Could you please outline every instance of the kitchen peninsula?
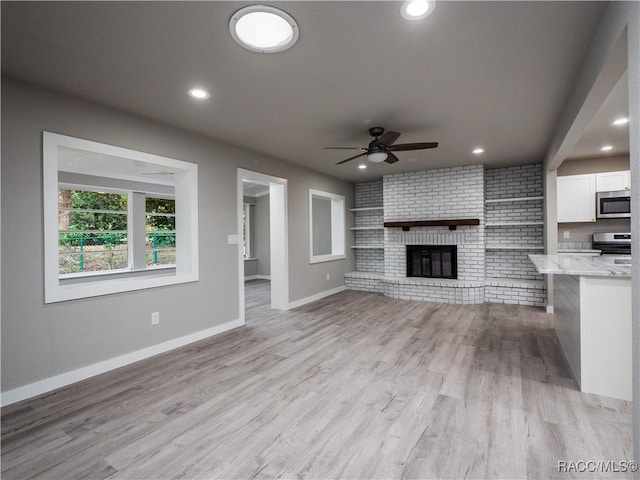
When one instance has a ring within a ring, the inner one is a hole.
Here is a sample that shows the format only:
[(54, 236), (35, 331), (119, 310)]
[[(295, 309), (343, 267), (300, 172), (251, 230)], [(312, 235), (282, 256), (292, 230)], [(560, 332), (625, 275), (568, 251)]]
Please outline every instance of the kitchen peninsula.
[(554, 302), (554, 327), (565, 357), (582, 392), (603, 395), (631, 401), (632, 395), (631, 289), (631, 274), (630, 257), (562, 255), (528, 255), (539, 273), (554, 276), (553, 286)]

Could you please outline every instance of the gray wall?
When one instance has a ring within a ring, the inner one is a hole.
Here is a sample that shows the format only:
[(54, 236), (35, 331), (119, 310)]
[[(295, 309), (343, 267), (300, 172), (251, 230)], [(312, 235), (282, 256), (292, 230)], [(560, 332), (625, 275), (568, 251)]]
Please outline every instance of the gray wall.
[(245, 278), (247, 277), (251, 277), (257, 274), (258, 272), (258, 261), (256, 260), (245, 260), (244, 263), (244, 274)]
[(255, 254), (258, 259), (257, 264), (257, 275), (270, 276), (271, 271), (270, 264), (270, 199), (269, 194), (256, 198), (254, 222), (254, 229), (255, 237), (254, 250)]
[[(227, 145), (201, 136), (124, 112), (31, 86), (11, 79), (2, 78), (2, 391), (8, 390), (234, 320), (238, 318), (238, 246), (227, 244), (227, 234), (237, 233), (236, 190), (238, 167), (288, 179), (290, 302), (344, 285), (344, 273), (354, 269), (353, 255), (349, 250), (346, 260), (309, 265), (308, 189), (312, 188), (346, 195), (347, 205), (353, 205), (354, 185), (291, 164)], [(200, 278), (198, 282), (45, 305), (43, 299), (42, 130), (49, 131), (170, 157), (199, 164), (199, 245)], [(160, 311), (160, 325), (150, 327), (151, 311)]]

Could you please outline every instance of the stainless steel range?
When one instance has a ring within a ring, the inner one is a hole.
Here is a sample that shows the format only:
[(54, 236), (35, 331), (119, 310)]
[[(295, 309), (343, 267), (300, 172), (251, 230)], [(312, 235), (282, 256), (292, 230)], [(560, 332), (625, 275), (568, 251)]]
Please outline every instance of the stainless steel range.
[(593, 233), (593, 248), (602, 251), (603, 254), (624, 254), (631, 255), (631, 233)]

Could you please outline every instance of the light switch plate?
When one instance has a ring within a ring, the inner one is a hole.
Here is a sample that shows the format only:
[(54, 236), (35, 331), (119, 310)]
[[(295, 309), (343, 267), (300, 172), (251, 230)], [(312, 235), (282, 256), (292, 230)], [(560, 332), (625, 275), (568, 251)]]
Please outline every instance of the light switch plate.
[(229, 234), (228, 237), (228, 244), (231, 245), (238, 244), (238, 235), (233, 234)]

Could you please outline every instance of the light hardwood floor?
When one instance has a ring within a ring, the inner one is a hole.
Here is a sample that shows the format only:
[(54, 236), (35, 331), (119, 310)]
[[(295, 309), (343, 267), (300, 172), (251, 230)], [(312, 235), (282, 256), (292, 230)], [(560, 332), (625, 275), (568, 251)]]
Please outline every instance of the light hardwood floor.
[(346, 291), (289, 312), (268, 309), (268, 281), (247, 284), (247, 326), (3, 409), (2, 423), (2, 479), (51, 478), (156, 478), (316, 478), (607, 478), (607, 474), (558, 473), (558, 460), (630, 460), (632, 453), (631, 403), (579, 393), (561, 356), (548, 315), (535, 308), (498, 305), (464, 306), (398, 300), (362, 292)]

